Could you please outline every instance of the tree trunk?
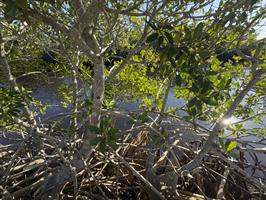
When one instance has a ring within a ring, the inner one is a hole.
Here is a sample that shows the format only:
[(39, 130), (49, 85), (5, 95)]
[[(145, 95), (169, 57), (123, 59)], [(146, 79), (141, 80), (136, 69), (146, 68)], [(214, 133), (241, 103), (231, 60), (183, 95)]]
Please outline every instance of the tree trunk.
[(92, 89), (92, 114), (90, 120), (90, 124), (94, 126), (99, 127), (101, 119), (101, 111), (102, 103), (104, 96), (105, 85), (104, 74), (104, 64), (103, 57), (100, 56), (95, 58), (95, 62), (94, 62), (96, 66), (94, 68), (94, 75)]

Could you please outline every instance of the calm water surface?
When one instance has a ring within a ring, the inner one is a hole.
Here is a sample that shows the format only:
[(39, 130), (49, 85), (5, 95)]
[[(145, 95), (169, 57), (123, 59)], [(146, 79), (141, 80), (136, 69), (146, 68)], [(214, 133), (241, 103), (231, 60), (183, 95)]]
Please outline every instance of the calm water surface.
[[(57, 93), (58, 88), (62, 83), (66, 85), (70, 82), (67, 80), (50, 79), (48, 82), (44, 80), (29, 78), (24, 78), (17, 81), (25, 87), (31, 88), (32, 92), (32, 96), (39, 100), (43, 103), (47, 105), (47, 109), (45, 114), (38, 117), (45, 119), (50, 118), (48, 117), (54, 116), (60, 113), (66, 113), (71, 110), (64, 108), (60, 104), (62, 97)], [(260, 137), (251, 136), (241, 137), (241, 141), (252, 141), (254, 142), (261, 141), (261, 144), (255, 144), (253, 142), (251, 146), (247, 148), (266, 148), (266, 138)], [(177, 107), (175, 106), (182, 107), (187, 103), (185, 101), (174, 98), (174, 92), (172, 89), (169, 94), (166, 106), (167, 108), (172, 107)], [(139, 102), (123, 102), (118, 104), (121, 110), (128, 111), (134, 110), (134, 109), (138, 108)], [(3, 133), (0, 137), (0, 145), (7, 144), (18, 138), (12, 135), (8, 136), (4, 136)], [(260, 153), (256, 153), (257, 159), (260, 160), (266, 169), (266, 152), (262, 152)], [(255, 156), (245, 151), (245, 157), (250, 164), (254, 165), (253, 157)], [(255, 128), (259, 125), (255, 125), (252, 121), (248, 121), (243, 123), (245, 128)], [(254, 176), (266, 178), (262, 171), (256, 170)], [(247, 170), (251, 175), (253, 171), (250, 166)], [(69, 120), (65, 120), (65, 121), (63, 126), (67, 126)], [(233, 117), (232, 121), (237, 121), (237, 119)], [(185, 112), (181, 112), (180, 115), (185, 115)], [(266, 126), (266, 122), (262, 125)], [(5, 138), (9, 136), (9, 139)]]

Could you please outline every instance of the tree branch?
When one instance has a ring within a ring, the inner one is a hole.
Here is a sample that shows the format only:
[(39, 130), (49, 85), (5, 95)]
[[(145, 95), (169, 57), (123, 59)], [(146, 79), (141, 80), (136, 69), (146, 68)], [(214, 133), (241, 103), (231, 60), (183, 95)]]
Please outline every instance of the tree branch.
[(266, 75), (266, 69), (261, 69), (263, 70), (258, 70), (254, 73), (253, 77), (243, 90), (239, 93), (231, 105), (228, 109), (223, 115), (221, 119), (218, 120), (213, 129), (210, 133), (210, 135), (207, 140), (201, 151), (199, 153), (192, 161), (178, 169), (178, 173), (181, 174), (181, 172), (186, 171), (190, 171), (196, 168), (202, 163), (202, 159), (213, 147), (214, 142), (218, 139), (218, 134), (222, 129), (226, 127), (226, 124), (223, 123), (224, 119), (230, 118), (237, 107), (241, 102), (245, 96), (253, 87), (260, 79), (265, 73)]

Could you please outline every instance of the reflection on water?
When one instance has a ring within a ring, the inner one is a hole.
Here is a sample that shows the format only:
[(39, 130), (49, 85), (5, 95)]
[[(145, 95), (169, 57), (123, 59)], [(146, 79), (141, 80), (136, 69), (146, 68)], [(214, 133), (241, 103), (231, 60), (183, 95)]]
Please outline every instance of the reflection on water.
[[(47, 82), (43, 80), (30, 78), (26, 78), (22, 80), (19, 80), (19, 83), (23, 85), (32, 89), (32, 96), (46, 104), (47, 104), (47, 109), (45, 114), (39, 117), (46, 118), (50, 116), (53, 116), (59, 113), (64, 113), (69, 112), (69, 109), (63, 108), (60, 104), (62, 97), (59, 96), (57, 91), (58, 87), (62, 84), (68, 85), (69, 81), (65, 80), (58, 80), (54, 79)], [(256, 137), (252, 135), (245, 136), (239, 137), (241, 141), (253, 141), (252, 146), (245, 146), (245, 148), (260, 148), (266, 146), (266, 139), (262, 137)], [(167, 108), (175, 107), (182, 108), (186, 103), (186, 101), (177, 99), (174, 96), (174, 92), (172, 89), (168, 95), (168, 99), (166, 105)], [(140, 103), (137, 101), (135, 102), (122, 102), (118, 103), (118, 107), (122, 110), (126, 111), (130, 111), (136, 109)], [(255, 153), (255, 155), (259, 161), (260, 160), (262, 165), (266, 166), (266, 152)], [(252, 165), (254, 165), (253, 157), (255, 156), (250, 153), (245, 152), (245, 159)], [(247, 121), (243, 123), (244, 128), (250, 128), (248, 129), (259, 127), (251, 121)], [(223, 120), (225, 125), (229, 125), (238, 121), (238, 119), (234, 117)], [(264, 177), (262, 173), (256, 170), (255, 176)], [(179, 111), (178, 115), (183, 116), (187, 114), (183, 111)], [(248, 168), (248, 172), (252, 175), (252, 168)], [(229, 137), (229, 132), (225, 132), (225, 136)], [(260, 144), (255, 143), (260, 141)], [(238, 144), (242, 147), (244, 145)], [(0, 138), (0, 144), (1, 142), (1, 136)], [(203, 124), (208, 125), (205, 123), (201, 123)], [(264, 124), (266, 126), (265, 121)]]

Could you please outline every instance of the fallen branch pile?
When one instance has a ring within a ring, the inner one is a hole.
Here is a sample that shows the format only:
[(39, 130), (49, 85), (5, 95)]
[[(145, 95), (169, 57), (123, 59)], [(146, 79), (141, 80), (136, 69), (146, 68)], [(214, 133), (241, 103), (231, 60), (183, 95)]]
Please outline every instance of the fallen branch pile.
[[(204, 139), (186, 143), (182, 137), (176, 137), (171, 139), (171, 143), (155, 147), (154, 137), (151, 137), (152, 132), (148, 129), (144, 129), (135, 135), (131, 133), (127, 135), (119, 144), (119, 148), (115, 151), (109, 147), (104, 153), (94, 149), (89, 159), (85, 161), (85, 167), (80, 171), (77, 172), (73, 167), (73, 178), (67, 182), (59, 195), (60, 199), (227, 199), (231, 200), (238, 199), (264, 199), (266, 196), (261, 186), (257, 184), (257, 179), (250, 177), (244, 170), (243, 165), (233, 163), (225, 154), (216, 150), (206, 155), (201, 165), (190, 173), (183, 172), (181, 176), (175, 175), (177, 169), (192, 160), (201, 146)], [(57, 170), (59, 166), (72, 167), (69, 161), (75, 151), (77, 151), (76, 147), (80, 141), (69, 141), (65, 138), (42, 136), (40, 144), (33, 143), (32, 138), (28, 137), (22, 141), (11, 146), (1, 146), (0, 168), (1, 186), (1, 199), (5, 200), (14, 199), (42, 199), (41, 194), (42, 187), (56, 187), (53, 185), (45, 185), (46, 179), (52, 171)]]

